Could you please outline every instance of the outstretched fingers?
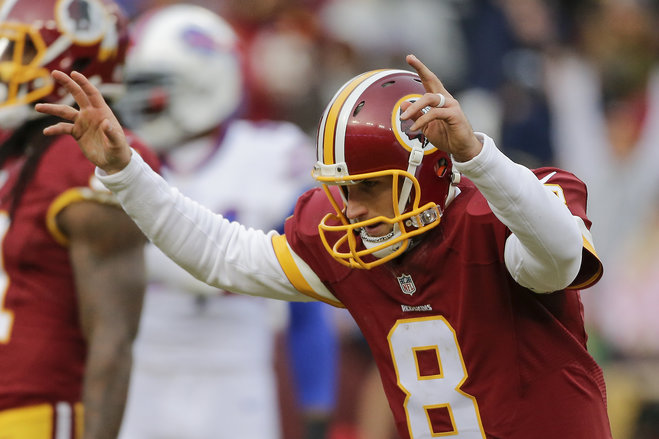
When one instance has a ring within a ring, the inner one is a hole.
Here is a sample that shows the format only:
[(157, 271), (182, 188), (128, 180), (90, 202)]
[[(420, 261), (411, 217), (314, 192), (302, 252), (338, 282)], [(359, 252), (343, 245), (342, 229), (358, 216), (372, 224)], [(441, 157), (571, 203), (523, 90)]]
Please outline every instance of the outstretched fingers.
[(72, 107), (64, 105), (57, 104), (43, 103), (39, 103), (35, 105), (35, 110), (42, 113), (51, 115), (59, 117), (63, 119), (71, 121), (75, 121), (79, 111)]
[[(78, 105), (82, 108), (88, 107), (90, 105), (90, 101), (88, 97), (86, 92), (82, 89), (79, 83), (66, 74), (58, 70), (54, 70), (51, 74), (54, 79), (71, 94)], [(81, 76), (83, 75), (77, 74)]]
[(452, 108), (455, 100), (443, 85), (440, 79), (423, 63), (414, 55), (410, 54), (406, 58), (407, 63), (416, 70), (426, 91), (424, 95), (409, 105), (403, 106), (404, 111), (401, 115), (402, 120), (413, 119), (414, 123), (409, 129), (416, 130), (422, 129), (435, 120), (446, 120), (452, 116), (454, 112)]
[(440, 93), (444, 95), (448, 98), (450, 95), (443, 85), (439, 78), (423, 63), (414, 55), (410, 53), (406, 58), (407, 63), (416, 70), (427, 92), (432, 93)]
[(99, 90), (82, 74), (76, 71), (71, 72), (71, 77), (84, 93), (86, 97), (93, 107), (99, 108), (105, 105), (105, 101)]
[(43, 134), (48, 136), (69, 135), (73, 134), (74, 125), (70, 123), (64, 122), (59, 122), (59, 123), (47, 127), (43, 129)]

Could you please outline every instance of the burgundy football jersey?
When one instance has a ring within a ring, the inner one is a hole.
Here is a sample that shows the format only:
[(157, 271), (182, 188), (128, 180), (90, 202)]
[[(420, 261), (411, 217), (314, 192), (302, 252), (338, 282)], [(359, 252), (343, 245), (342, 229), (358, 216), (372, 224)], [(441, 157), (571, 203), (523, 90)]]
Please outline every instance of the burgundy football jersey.
[[(80, 401), (86, 351), (85, 341), (80, 328), (77, 301), (72, 270), (65, 236), (56, 228), (55, 215), (69, 204), (83, 200), (111, 202), (111, 195), (94, 176), (94, 166), (83, 156), (72, 136), (63, 136), (56, 139), (45, 152), (33, 178), (24, 191), (20, 204), (13, 219), (9, 220), (9, 191), (14, 184), (24, 160), (23, 157), (11, 160), (0, 171), (0, 238), (1, 242), (0, 291), (0, 411), (14, 407), (61, 401), (73, 403)], [(157, 160), (154, 155), (133, 141), (133, 146), (157, 170)]]
[[(336, 262), (324, 248), (318, 235), (317, 225), (324, 213), (332, 211), (322, 190), (310, 191), (301, 198), (294, 215), (286, 223), (286, 238), (293, 251), (304, 260), (354, 317), (369, 345), (379, 368), (385, 390), (401, 438), (417, 439), (448, 436), (458, 438), (557, 439), (610, 438), (602, 371), (587, 351), (580, 292), (572, 289), (548, 294), (536, 294), (516, 283), (507, 271), (504, 261), (504, 244), (511, 231), (496, 218), (481, 193), (467, 179), (463, 179), (460, 193), (446, 209), (439, 226), (426, 233), (413, 249), (390, 262), (369, 270), (350, 269)], [(572, 213), (590, 226), (585, 212), (586, 190), (584, 184), (571, 174), (551, 168), (534, 171), (539, 178), (555, 172), (547, 182), (558, 196), (564, 198)], [(575, 285), (590, 286), (601, 274), (600, 262), (588, 251), (593, 247), (585, 243), (584, 264)]]

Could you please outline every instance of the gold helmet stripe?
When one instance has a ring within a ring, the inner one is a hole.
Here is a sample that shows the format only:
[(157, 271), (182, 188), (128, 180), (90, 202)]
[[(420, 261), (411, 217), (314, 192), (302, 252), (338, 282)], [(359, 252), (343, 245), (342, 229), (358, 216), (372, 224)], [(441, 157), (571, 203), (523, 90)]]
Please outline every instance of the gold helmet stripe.
[[(319, 146), (323, 148), (322, 155), (319, 150), (319, 158), (327, 165), (332, 165), (336, 163), (337, 159), (335, 155), (335, 140), (343, 137), (338, 135), (337, 129), (342, 129), (345, 135), (345, 123), (339, 125), (339, 116), (343, 113), (342, 119), (348, 119), (345, 112), (350, 110), (364, 89), (382, 77), (398, 71), (397, 70), (381, 69), (364, 73), (347, 82), (336, 94), (327, 107), (324, 114), (319, 135), (322, 136), (322, 141)], [(354, 91), (359, 88), (357, 93)], [(350, 101), (349, 105), (345, 104)]]

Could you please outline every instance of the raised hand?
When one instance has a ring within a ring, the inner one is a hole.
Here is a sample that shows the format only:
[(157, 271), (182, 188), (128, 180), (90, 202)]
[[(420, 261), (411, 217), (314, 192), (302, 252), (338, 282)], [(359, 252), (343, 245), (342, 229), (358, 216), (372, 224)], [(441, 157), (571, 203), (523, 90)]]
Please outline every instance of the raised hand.
[(466, 161), (476, 156), (482, 150), (482, 145), (475, 135), (469, 122), (456, 99), (445, 89), (442, 83), (433, 72), (429, 69), (417, 58), (413, 55), (408, 55), (405, 60), (417, 71), (427, 93), (411, 105), (404, 104), (402, 118), (416, 120), (410, 129), (415, 130), (422, 130), (427, 139), (436, 147), (453, 155), (454, 159), (461, 162)]
[(59, 117), (71, 122), (60, 122), (44, 129), (43, 134), (48, 135), (63, 135), (70, 134), (76, 139), (84, 155), (97, 166), (110, 174), (120, 171), (130, 162), (131, 150), (126, 140), (122, 127), (97, 88), (83, 75), (77, 72), (72, 72), (71, 77), (60, 71), (52, 71), (52, 77), (72, 95), (80, 109), (66, 105), (56, 104), (38, 104), (34, 107), (39, 112)]

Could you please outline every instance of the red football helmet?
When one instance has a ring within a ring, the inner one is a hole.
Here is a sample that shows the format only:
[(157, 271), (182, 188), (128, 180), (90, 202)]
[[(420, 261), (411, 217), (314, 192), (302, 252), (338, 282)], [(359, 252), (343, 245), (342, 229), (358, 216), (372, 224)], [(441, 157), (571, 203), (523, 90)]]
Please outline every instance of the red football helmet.
[[(317, 139), (317, 161), (313, 171), (314, 178), (321, 183), (336, 212), (325, 216), (318, 227), (325, 247), (332, 256), (344, 265), (357, 268), (371, 268), (397, 257), (409, 248), (413, 238), (438, 225), (445, 205), (454, 194), (455, 180), (449, 155), (430, 144), (421, 131), (409, 131), (413, 121), (401, 121), (401, 106), (405, 101), (413, 102), (424, 94), (425, 90), (417, 74), (408, 71), (387, 69), (367, 72), (348, 81), (336, 94), (326, 108), (319, 124)], [(392, 176), (394, 218), (380, 217), (352, 223), (344, 214), (345, 190), (339, 191), (344, 199), (338, 201), (326, 185), (350, 185), (365, 179), (380, 177), (387, 175)], [(370, 237), (362, 227), (378, 222), (386, 222), (393, 225), (392, 233), (382, 237)], [(341, 232), (341, 237), (332, 244), (329, 237), (329, 232)], [(359, 236), (364, 246), (359, 246)], [(375, 256), (365, 260), (366, 255)]]
[(37, 102), (62, 102), (69, 94), (51, 79), (50, 74), (53, 70), (60, 70), (66, 73), (76, 70), (88, 77), (107, 98), (114, 98), (123, 91), (121, 73), (128, 41), (127, 21), (117, 4), (109, 0), (6, 0), (0, 4), (0, 110), (27, 105), (31, 106)]

